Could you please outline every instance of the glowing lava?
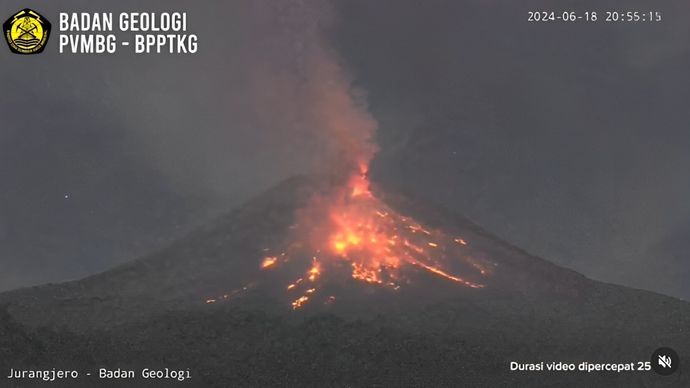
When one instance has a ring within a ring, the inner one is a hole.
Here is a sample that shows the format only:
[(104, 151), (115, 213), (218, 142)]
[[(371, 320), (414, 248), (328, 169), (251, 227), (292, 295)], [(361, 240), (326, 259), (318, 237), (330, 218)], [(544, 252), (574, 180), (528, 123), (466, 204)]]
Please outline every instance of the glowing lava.
[[(299, 55), (305, 76), (293, 85), (288, 82), (286, 88), (296, 100), (286, 106), (293, 109), (285, 118), (310, 130), (319, 149), (315, 159), (319, 161), (316, 171), (327, 175), (328, 188), (313, 195), (308, 204), (297, 212), (295, 225), (287, 231), (288, 238), (278, 255), (272, 256), (273, 249), (265, 249), (259, 267), (270, 281), (276, 281), (283, 272), (295, 277), (284, 285), (295, 310), (317, 300), (332, 305), (337, 295), (330, 295), (330, 285), (337, 289), (345, 282), (361, 282), (363, 287), (379, 287), (395, 291), (422, 278), (414, 275), (420, 272), (460, 286), (479, 288), (484, 286), (476, 280), (491, 273), (492, 265), (472, 257), (466, 240), (428, 227), (395, 211), (371, 191), (368, 176), (369, 165), (379, 149), (375, 142), (377, 122), (366, 110), (366, 93), (356, 87), (348, 72), (341, 68), (339, 59), (331, 48), (323, 47), (321, 36), (305, 42), (305, 51)], [(305, 30), (318, 32), (320, 22)], [(257, 104), (259, 109), (274, 106), (269, 104)], [(268, 116), (273, 117), (273, 112), (267, 111)]]
[(264, 269), (272, 266), (276, 263), (277, 259), (277, 257), (273, 256), (271, 257), (267, 257), (262, 261), (261, 268)]
[[(290, 228), (291, 237), (281, 253), (273, 255), (270, 248), (265, 248), (263, 257), (259, 265), (259, 270), (279, 273), (283, 266), (290, 263), (290, 271), (300, 271), (296, 278), (284, 285), (293, 309), (299, 309), (316, 300), (328, 306), (336, 302), (336, 296), (319, 292), (322, 287), (337, 276), (349, 273), (351, 280), (372, 286), (385, 288), (394, 292), (416, 280), (410, 275), (420, 271), (457, 285), (477, 289), (484, 287), (477, 279), (491, 274), (495, 264), (473, 256), (466, 240), (426, 226), (407, 216), (403, 216), (378, 198), (370, 190), (365, 168), (361, 170), (342, 187), (314, 196), (306, 207), (297, 214), (298, 223)], [(228, 294), (220, 297), (206, 299), (207, 305), (229, 299)], [(240, 292), (234, 292), (229, 296), (233, 297)], [(458, 267), (464, 275), (458, 274)]]
[[(317, 296), (322, 275), (335, 265), (351, 267), (350, 274), (354, 280), (395, 290), (400, 288), (406, 278), (405, 273), (411, 269), (421, 270), (447, 281), (471, 288), (483, 288), (483, 284), (465, 278), (448, 270), (444, 265), (453, 261), (462, 262), (465, 266), (485, 277), (494, 265), (470, 257), (466, 250), (469, 243), (461, 238), (448, 236), (444, 232), (427, 228), (410, 217), (402, 216), (376, 197), (370, 190), (365, 167), (360, 165), (359, 173), (354, 175), (343, 188), (313, 200), (301, 217), (309, 219), (307, 230), (301, 232), (308, 236), (308, 248), (315, 253), (309, 267), (305, 269), (303, 275), (286, 286), (287, 292), (293, 294), (292, 309), (300, 309)], [(262, 270), (277, 265), (276, 257), (266, 257), (261, 265)], [(335, 296), (321, 297), (327, 305), (335, 302)], [(287, 253), (286, 261), (290, 260), (291, 253)]]

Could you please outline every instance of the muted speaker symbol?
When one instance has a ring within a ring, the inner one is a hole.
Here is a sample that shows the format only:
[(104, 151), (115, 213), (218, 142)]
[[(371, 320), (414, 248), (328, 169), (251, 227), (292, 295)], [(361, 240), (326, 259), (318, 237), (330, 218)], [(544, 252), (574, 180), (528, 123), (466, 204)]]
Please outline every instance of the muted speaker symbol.
[(652, 369), (657, 373), (664, 376), (667, 376), (672, 374), (678, 369), (680, 361), (678, 354), (674, 350), (667, 347), (663, 347), (658, 349), (653, 353), (651, 358), (650, 358)]

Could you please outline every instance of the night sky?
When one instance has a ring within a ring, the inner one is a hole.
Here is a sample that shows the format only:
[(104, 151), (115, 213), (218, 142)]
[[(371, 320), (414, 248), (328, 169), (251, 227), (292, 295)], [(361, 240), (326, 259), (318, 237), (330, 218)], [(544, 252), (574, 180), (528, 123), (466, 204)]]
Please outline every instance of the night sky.
[[(690, 5), (685, 1), (565, 1), (560, 8), (579, 10), (653, 9), (662, 11), (665, 20), (657, 24), (527, 24), (527, 10), (553, 8), (553, 2), (461, 1), (336, 1), (324, 36), (353, 77), (355, 86), (366, 91), (370, 113), (379, 121), (378, 141), (382, 149), (373, 165), (373, 178), (461, 212), (499, 236), (535, 254), (598, 279), (690, 299), (690, 176), (690, 76)], [(104, 270), (151, 251), (293, 174), (312, 171), (321, 146), (293, 113), (311, 105), (308, 97), (292, 95), (290, 85), (310, 76), (301, 66), (302, 23), (327, 7), (299, 8), (291, 2), (246, 1), (196, 3), (176, 1), (106, 3), (65, 1), (55, 4), (9, 1), (2, 4), (3, 19), (23, 7), (34, 7), (57, 25), (58, 11), (180, 10), (188, 12), (190, 32), (200, 35), (197, 55), (57, 55), (56, 33), (44, 54), (21, 57), (0, 49), (0, 118), (0, 290), (77, 278)], [(276, 71), (288, 77), (283, 84)]]

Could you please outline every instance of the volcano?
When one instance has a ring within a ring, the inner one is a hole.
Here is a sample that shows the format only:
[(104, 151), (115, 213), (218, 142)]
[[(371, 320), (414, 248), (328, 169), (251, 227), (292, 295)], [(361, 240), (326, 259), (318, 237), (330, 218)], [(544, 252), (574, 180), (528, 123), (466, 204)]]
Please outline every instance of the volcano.
[[(104, 366), (138, 368), (146, 366), (189, 368), (194, 379), (174, 384), (194, 387), (269, 386), (549, 386), (560, 383), (591, 386), (687, 386), (690, 382), (682, 369), (667, 378), (649, 372), (551, 373), (510, 372), (509, 362), (646, 362), (657, 347), (670, 346), (682, 356), (689, 353), (690, 304), (670, 297), (598, 282), (532, 255), (497, 238), (470, 221), (443, 208), (384, 187), (354, 183), (343, 185), (321, 176), (299, 176), (287, 180), (226, 215), (216, 219), (160, 251), (111, 270), (81, 280), (22, 289), (0, 294), (2, 339), (0, 357), (1, 365), (49, 368), (62, 366), (87, 370)], [(66, 386), (98, 386), (98, 381), (86, 379)], [(128, 381), (120, 386), (152, 386), (150, 381)]]
[(343, 187), (319, 176), (300, 176), (288, 180), (225, 216), (215, 220), (161, 251), (106, 272), (79, 281), (36, 287), (2, 294), (2, 301), (10, 304), (10, 312), (22, 322), (34, 326), (47, 320), (57, 327), (63, 326), (77, 332), (148, 317), (153, 313), (213, 305), (250, 305), (281, 314), (296, 310), (353, 314), (420, 308), (427, 304), (456, 299), (478, 300), (494, 297), (518, 297), (581, 298), (592, 282), (585, 277), (529, 255), (489, 234), (473, 223), (440, 207), (430, 206), (398, 193), (376, 188), (359, 191), (354, 195), (342, 192)]

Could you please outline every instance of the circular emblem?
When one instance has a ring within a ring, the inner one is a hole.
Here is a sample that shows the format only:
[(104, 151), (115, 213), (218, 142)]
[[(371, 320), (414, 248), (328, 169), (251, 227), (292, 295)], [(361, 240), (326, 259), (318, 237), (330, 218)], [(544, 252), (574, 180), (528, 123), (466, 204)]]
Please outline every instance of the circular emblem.
[(30, 9), (25, 9), (20, 11), (8, 19), (3, 25), (4, 34), (11, 51), (18, 54), (36, 54), (42, 52), (48, 40), (50, 32), (51, 24), (42, 16), (37, 12)]
[(652, 355), (651, 360), (651, 365), (653, 370), (657, 373), (665, 376), (673, 374), (677, 369), (679, 365), (679, 357), (677, 353), (672, 349), (665, 347), (657, 349)]

